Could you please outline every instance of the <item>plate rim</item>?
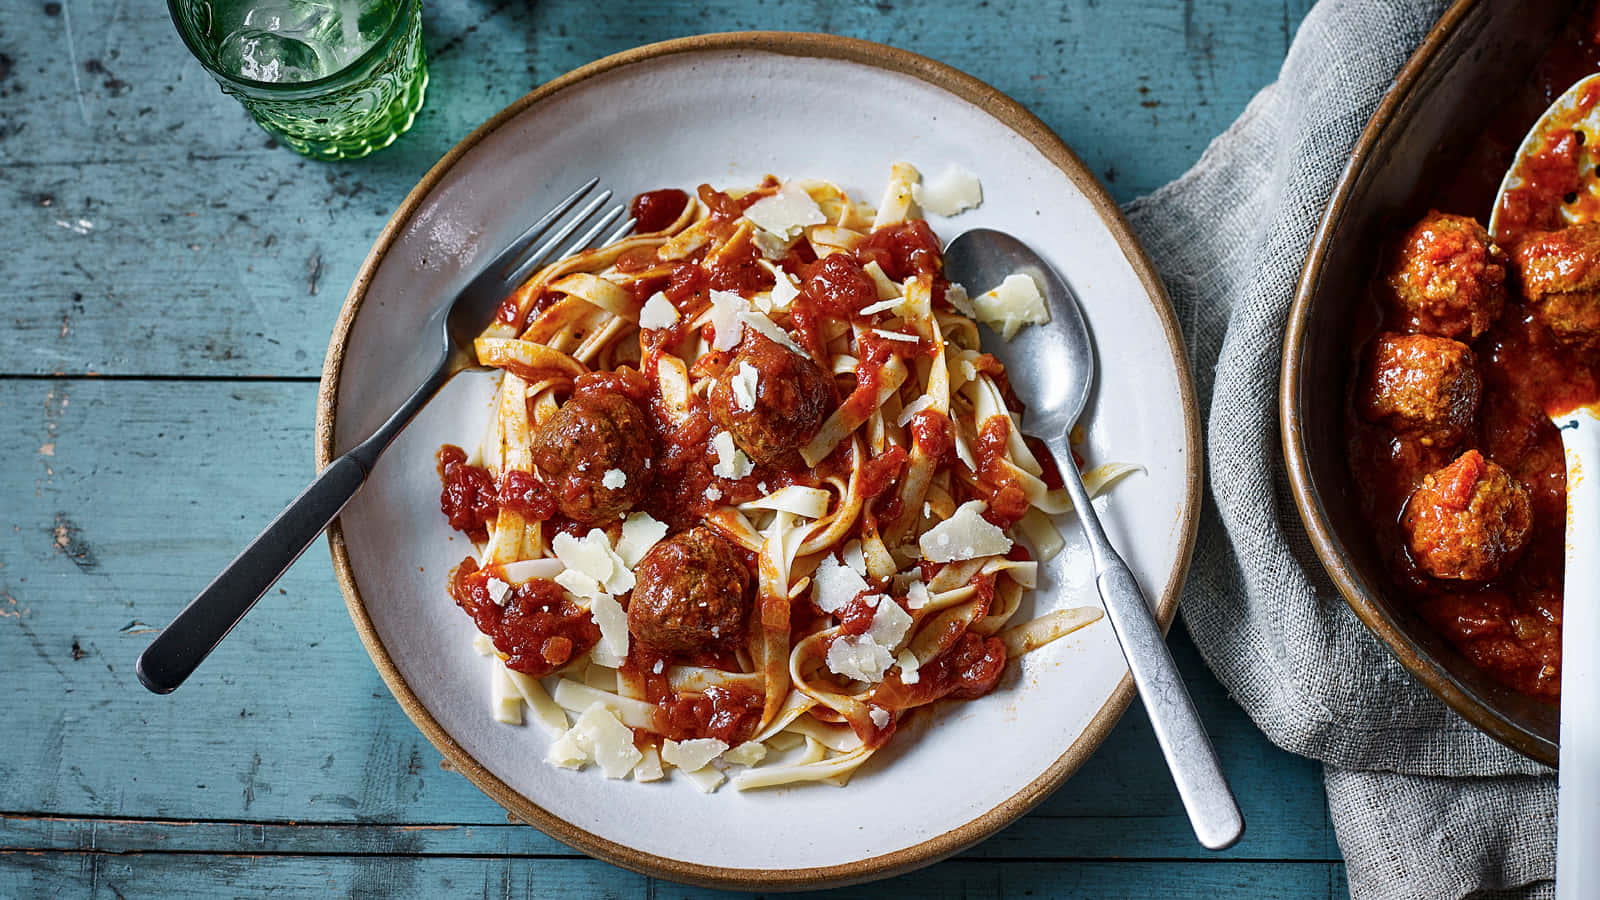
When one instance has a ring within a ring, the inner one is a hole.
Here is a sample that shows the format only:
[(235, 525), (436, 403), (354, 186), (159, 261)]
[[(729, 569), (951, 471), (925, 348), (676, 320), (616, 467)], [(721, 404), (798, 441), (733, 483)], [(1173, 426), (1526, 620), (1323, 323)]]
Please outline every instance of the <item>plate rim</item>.
[[(913, 52), (862, 39), (804, 32), (752, 31), (702, 34), (643, 45), (598, 59), (536, 87), (477, 127), (433, 165), (392, 214), (362, 264), (342, 306), (330, 339), (319, 385), (315, 437), (316, 466), (321, 472), (333, 459), (336, 404), (349, 334), (377, 268), (425, 199), (461, 158), (482, 140), (530, 108), (567, 89), (605, 73), (668, 56), (745, 51), (844, 61), (913, 77), (984, 110), (1027, 141), (1082, 192), (1123, 253), (1160, 321), (1177, 375), (1184, 422), (1185, 494), (1178, 526), (1179, 548), (1157, 604), (1157, 620), (1165, 633), (1173, 622), (1197, 535), (1204, 468), (1198, 410), (1185, 342), (1162, 281), (1109, 192), (1059, 136), (1018, 102), (974, 76)], [(888, 877), (936, 862), (978, 843), (1025, 814), (1068, 779), (1104, 741), (1135, 695), (1131, 675), (1125, 674), (1086, 727), (1050, 766), (1010, 797), (948, 832), (899, 850), (837, 865), (793, 869), (739, 868), (691, 863), (634, 849), (592, 833), (557, 816), (509, 787), (456, 742), (426, 709), (400, 673), (377, 634), (355, 581), (339, 518), (326, 531), (334, 568), (350, 617), (375, 667), (407, 716), (453, 768), (519, 820), (588, 855), (640, 873), (707, 887), (785, 890), (843, 885)]]

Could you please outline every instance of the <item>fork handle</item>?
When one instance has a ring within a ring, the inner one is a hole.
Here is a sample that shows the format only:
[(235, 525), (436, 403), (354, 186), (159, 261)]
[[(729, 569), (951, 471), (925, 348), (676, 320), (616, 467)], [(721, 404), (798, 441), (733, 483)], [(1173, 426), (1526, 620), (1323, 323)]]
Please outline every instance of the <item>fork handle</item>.
[(352, 452), (335, 460), (278, 515), (267, 527), (190, 602), (141, 654), (135, 668), (139, 680), (148, 690), (163, 695), (176, 689), (213, 650), (330, 523), (364, 483), (368, 473)]
[(1199, 843), (1211, 850), (1221, 850), (1233, 845), (1243, 835), (1244, 820), (1220, 766), (1220, 762), (1184, 684), (1158, 624), (1137, 581), (1104, 532), (1077, 471), (1070, 463), (1063, 467), (1063, 479), (1090, 544), (1096, 572), (1096, 585)]

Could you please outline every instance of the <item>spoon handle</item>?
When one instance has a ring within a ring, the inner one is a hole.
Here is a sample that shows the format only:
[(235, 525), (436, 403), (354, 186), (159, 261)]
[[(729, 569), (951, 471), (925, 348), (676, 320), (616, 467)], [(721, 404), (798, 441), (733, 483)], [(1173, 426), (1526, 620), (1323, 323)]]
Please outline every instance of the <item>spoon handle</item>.
[(1233, 845), (1244, 832), (1244, 820), (1221, 768), (1220, 763), (1168, 648), (1163, 635), (1137, 581), (1106, 536), (1074, 465), (1061, 466), (1067, 487), (1091, 547), (1096, 573), (1097, 587), (1198, 840), (1207, 849), (1222, 850)]
[(1557, 900), (1579, 900), (1600, 883), (1600, 861), (1594, 850), (1600, 843), (1600, 666), (1595, 663), (1594, 648), (1600, 645), (1600, 514), (1600, 481), (1593, 473), (1600, 469), (1600, 419), (1590, 407), (1553, 417), (1562, 437), (1567, 463), (1567, 534), (1562, 636), (1556, 888)]

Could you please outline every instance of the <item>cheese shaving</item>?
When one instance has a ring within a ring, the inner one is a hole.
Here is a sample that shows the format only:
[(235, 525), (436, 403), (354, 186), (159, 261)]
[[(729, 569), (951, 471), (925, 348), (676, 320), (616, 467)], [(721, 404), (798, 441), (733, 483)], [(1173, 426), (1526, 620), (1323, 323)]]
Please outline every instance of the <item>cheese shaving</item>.
[(718, 290), (712, 290), (710, 294), (711, 308), (710, 323), (714, 330), (713, 349), (724, 351), (731, 350), (739, 343), (742, 333), (741, 314), (748, 309), (746, 301), (737, 293)]
[(783, 186), (777, 193), (759, 200), (744, 211), (744, 217), (764, 231), (790, 239), (797, 238), (805, 226), (822, 224), (827, 220), (817, 204), (801, 187), (791, 183)]
[(1024, 273), (1016, 273), (1006, 277), (1001, 284), (974, 299), (978, 319), (994, 328), (1004, 340), (1010, 340), (1023, 325), (1049, 323), (1050, 315), (1038, 286), (1032, 277)]
[(649, 298), (641, 308), (639, 316), (639, 324), (641, 328), (650, 329), (662, 329), (671, 327), (679, 321), (681, 317), (678, 311), (663, 293), (658, 291)]
[(917, 204), (927, 211), (937, 215), (949, 217), (980, 205), (982, 201), (981, 185), (976, 175), (957, 165), (950, 165), (937, 178), (912, 185), (912, 195)]
[(994, 555), (1002, 555), (1010, 551), (1013, 543), (1002, 530), (981, 516), (987, 505), (982, 500), (973, 500), (963, 504), (947, 519), (931, 528), (920, 537), (919, 548), (923, 558), (936, 562), (948, 562)]

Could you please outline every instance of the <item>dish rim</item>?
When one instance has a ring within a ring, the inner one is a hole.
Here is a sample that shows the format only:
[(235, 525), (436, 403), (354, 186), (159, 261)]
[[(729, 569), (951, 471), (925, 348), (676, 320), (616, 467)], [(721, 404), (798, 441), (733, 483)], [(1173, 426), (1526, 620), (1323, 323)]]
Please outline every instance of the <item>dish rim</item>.
[(1280, 439), (1295, 505), (1321, 563), (1347, 603), (1363, 623), (1423, 685), (1459, 715), (1497, 741), (1537, 761), (1553, 766), (1557, 764), (1558, 745), (1520, 726), (1464, 686), (1405, 631), (1361, 585), (1345, 547), (1335, 531), (1310, 472), (1310, 456), (1298, 401), (1301, 394), (1301, 372), (1313, 296), (1320, 284), (1332, 235), (1344, 215), (1352, 190), (1372, 161), (1373, 151), (1397, 111), (1417, 88), (1423, 75), (1479, 0), (1457, 0), (1442, 16), (1404, 66), (1365, 127), (1336, 186), (1314, 236), (1289, 313), (1282, 350), (1279, 399)]
[[(1198, 409), (1183, 336), (1161, 280), (1109, 193), (1061, 138), (1015, 100), (977, 78), (910, 51), (855, 38), (800, 32), (755, 31), (705, 34), (644, 45), (596, 60), (540, 85), (480, 125), (431, 167), (391, 216), (364, 261), (343, 304), (330, 341), (318, 393), (315, 457), (319, 472), (333, 460), (336, 404), (350, 331), (374, 275), (392, 245), (439, 181), (481, 140), (546, 99), (603, 73), (673, 55), (741, 51), (843, 61), (914, 77), (989, 113), (1032, 145), (1082, 192), (1123, 253), (1160, 320), (1177, 374), (1184, 421), (1185, 493), (1178, 529), (1180, 545), (1157, 605), (1157, 619), (1165, 632), (1174, 618), (1198, 531), (1203, 465)], [(461, 747), (431, 715), (405, 681), (376, 632), (354, 579), (340, 519), (326, 529), (334, 567), (350, 616), (373, 663), (404, 712), (453, 767), (515, 817), (586, 854), (640, 873), (708, 887), (790, 890), (848, 884), (887, 877), (930, 864), (972, 846), (1022, 816), (1068, 779), (1097, 749), (1128, 706), (1136, 691), (1127, 673), (1083, 731), (1048, 768), (1006, 800), (940, 836), (888, 853), (835, 865), (794, 869), (738, 868), (691, 863), (640, 851), (601, 837), (561, 819), (509, 787)]]

